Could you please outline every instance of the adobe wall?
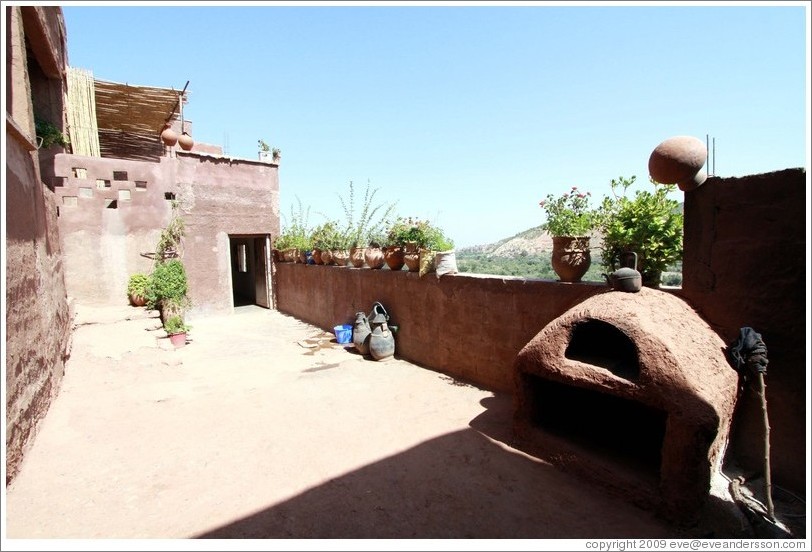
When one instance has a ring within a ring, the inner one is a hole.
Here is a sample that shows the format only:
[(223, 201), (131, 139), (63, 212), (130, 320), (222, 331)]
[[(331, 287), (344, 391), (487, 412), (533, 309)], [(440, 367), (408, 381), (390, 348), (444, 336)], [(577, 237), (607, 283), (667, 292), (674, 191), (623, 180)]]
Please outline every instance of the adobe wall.
[[(683, 285), (680, 293), (718, 333), (729, 347), (738, 337), (740, 327), (749, 326), (761, 334), (768, 351), (769, 362), (766, 379), (773, 483), (804, 494), (806, 469), (805, 454), (808, 433), (806, 405), (808, 359), (805, 354), (809, 330), (805, 323), (809, 276), (806, 272), (806, 257), (809, 246), (806, 225), (806, 208), (809, 203), (807, 174), (802, 168), (781, 171), (738, 178), (708, 178), (705, 184), (685, 195)], [(763, 425), (760, 402), (749, 384), (739, 400), (729, 452), (746, 469), (760, 471), (763, 467)]]
[(269, 234), (272, 238), (280, 232), (278, 166), (242, 159), (177, 152), (178, 167), (176, 177), (177, 196), (186, 227), (184, 262), (189, 280), (189, 295), (192, 301), (191, 319), (198, 316), (232, 313), (233, 307), (229, 235), (254, 235)]
[(425, 275), (404, 271), (377, 270), (292, 263), (276, 263), (277, 309), (329, 331), (337, 324), (354, 322), (356, 312), (362, 311), (369, 314), (375, 301), (380, 301), (390, 315), (390, 322), (399, 327), (396, 337), (396, 356), (490, 389), (506, 392), (513, 392), (513, 363), (519, 351), (547, 324), (571, 307), (591, 296), (609, 290), (605, 284), (583, 282), (566, 284), (551, 281), (467, 274), (445, 275), (438, 279), (434, 274)]
[(54, 158), (54, 188), (59, 206), (59, 221), (66, 257), (65, 262), (68, 294), (82, 304), (101, 305), (127, 305), (126, 287), (130, 275), (136, 272), (151, 273), (154, 262), (150, 254), (154, 252), (161, 232), (171, 219), (173, 198), (177, 201), (180, 216), (184, 219), (186, 234), (183, 243), (183, 259), (189, 281), (189, 295), (193, 302), (190, 316), (231, 312), (232, 304), (229, 234), (277, 234), (279, 230), (277, 167), (269, 164), (194, 153), (177, 152), (174, 157), (162, 157), (158, 163), (60, 154)]
[(126, 289), (129, 277), (134, 272), (150, 273), (153, 265), (153, 259), (141, 254), (154, 252), (161, 229), (168, 223), (171, 215), (171, 204), (164, 194), (173, 192), (174, 162), (168, 158), (159, 163), (59, 154), (54, 157), (54, 187), (59, 207), (59, 223), (65, 255), (65, 265), (68, 294), (83, 305), (127, 305)]
[(70, 351), (72, 312), (67, 299), (54, 196), (41, 181), (35, 140), (29, 75), (23, 39), (28, 34), (38, 63), (50, 74), (58, 76), (63, 68), (64, 35), (60, 10), (56, 8), (28, 7), (9, 7), (7, 13), (7, 54), (11, 60), (6, 69), (8, 92), (7, 96), (5, 189), (6, 251), (6, 330), (5, 351), (6, 375), (6, 485), (17, 475), (26, 450), (34, 440), (39, 423), (46, 414), (61, 385), (65, 363)]

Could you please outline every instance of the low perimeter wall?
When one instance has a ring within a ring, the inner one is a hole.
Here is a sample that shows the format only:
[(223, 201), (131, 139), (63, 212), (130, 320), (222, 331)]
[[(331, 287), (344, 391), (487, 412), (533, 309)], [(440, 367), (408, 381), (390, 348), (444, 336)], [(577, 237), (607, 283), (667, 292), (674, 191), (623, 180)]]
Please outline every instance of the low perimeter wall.
[(563, 283), (551, 281), (466, 274), (446, 275), (438, 279), (433, 273), (420, 277), (416, 272), (362, 269), (347, 267), (276, 263), (277, 309), (326, 330), (332, 330), (333, 326), (354, 321), (356, 312), (370, 312), (375, 301), (381, 302), (390, 316), (390, 323), (398, 326), (395, 355), (489, 389), (507, 392), (513, 392), (513, 362), (520, 349), (546, 325), (571, 307), (591, 296), (610, 290), (604, 283)]

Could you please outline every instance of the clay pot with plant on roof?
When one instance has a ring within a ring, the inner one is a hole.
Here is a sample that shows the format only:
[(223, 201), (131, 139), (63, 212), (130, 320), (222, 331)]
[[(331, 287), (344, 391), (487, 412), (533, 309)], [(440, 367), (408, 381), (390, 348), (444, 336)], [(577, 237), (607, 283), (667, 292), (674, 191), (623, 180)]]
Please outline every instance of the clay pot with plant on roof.
[(594, 223), (594, 212), (590, 207), (591, 192), (581, 193), (576, 186), (573, 186), (570, 191), (557, 196), (550, 194), (538, 204), (546, 211), (546, 219), (541, 228), (553, 237), (553, 250), (551, 256), (552, 267), (561, 282), (579, 282), (591, 266), (590, 237)]

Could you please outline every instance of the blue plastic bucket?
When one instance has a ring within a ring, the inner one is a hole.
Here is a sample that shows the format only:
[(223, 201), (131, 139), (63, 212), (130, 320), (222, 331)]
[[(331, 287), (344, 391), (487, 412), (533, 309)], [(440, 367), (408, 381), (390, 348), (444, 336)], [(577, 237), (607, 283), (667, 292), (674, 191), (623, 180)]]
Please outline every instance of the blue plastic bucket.
[(333, 328), (336, 338), (336, 339), (339, 344), (346, 344), (352, 342), (352, 330), (353, 326), (349, 324), (344, 324), (342, 325), (338, 325)]

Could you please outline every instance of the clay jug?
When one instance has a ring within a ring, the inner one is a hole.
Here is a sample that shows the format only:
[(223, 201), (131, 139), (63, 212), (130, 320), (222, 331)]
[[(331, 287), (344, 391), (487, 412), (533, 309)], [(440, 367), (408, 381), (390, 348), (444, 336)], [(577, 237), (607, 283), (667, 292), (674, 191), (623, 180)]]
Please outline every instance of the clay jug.
[(362, 312), (356, 312), (356, 319), (353, 326), (353, 336), (352, 334), (353, 343), (357, 350), (363, 355), (369, 354), (369, 339), (371, 331), (369, 323), (366, 314)]
[(166, 124), (161, 134), (161, 139), (165, 145), (171, 147), (175, 145), (178, 141), (179, 135), (172, 129), (170, 124)]
[(373, 306), (373, 310), (369, 319), (371, 330), (369, 341), (369, 354), (376, 360), (382, 360), (393, 356), (395, 349), (394, 335), (387, 325), (389, 317), (384, 308), (378, 301)]

